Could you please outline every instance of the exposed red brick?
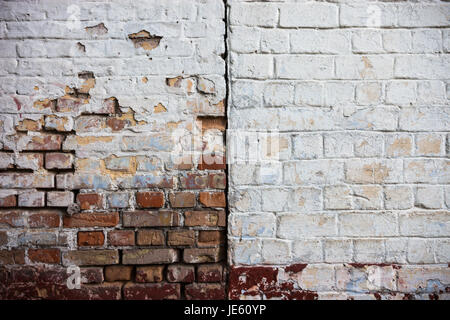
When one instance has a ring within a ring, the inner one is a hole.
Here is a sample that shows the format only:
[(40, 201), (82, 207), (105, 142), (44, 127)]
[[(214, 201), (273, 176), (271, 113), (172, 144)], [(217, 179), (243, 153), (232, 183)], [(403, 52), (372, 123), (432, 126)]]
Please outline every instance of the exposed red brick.
[(0, 207), (13, 207), (17, 205), (17, 202), (16, 195), (9, 195), (7, 196), (0, 196)]
[(25, 146), (24, 146), (22, 150), (31, 151), (41, 151), (56, 150), (60, 150), (62, 145), (63, 137), (62, 135), (52, 134), (46, 134), (40, 133), (39, 135), (33, 136), (23, 136), (20, 138), (27, 142)]
[(60, 262), (60, 250), (58, 249), (29, 249), (28, 251), (28, 255), (29, 259), (33, 262), (36, 262), (52, 264), (59, 264)]
[(104, 279), (103, 276), (103, 268), (101, 267), (83, 267), (85, 268), (81, 268), (81, 283), (88, 284), (94, 284), (102, 283)]
[(225, 291), (225, 285), (216, 283), (212, 284), (213, 283), (195, 283), (191, 284), (185, 286), (185, 295), (188, 300), (224, 300), (226, 296)]
[(225, 173), (210, 173), (208, 177), (208, 184), (209, 188), (218, 189), (225, 189), (226, 187), (226, 177)]
[(23, 211), (19, 210), (9, 210), (5, 211), (1, 211), (0, 214), (0, 227), (8, 227), (6, 228), (15, 227), (24, 227), (26, 222), (26, 217)]
[(101, 246), (104, 244), (105, 236), (104, 238), (104, 233), (101, 231), (82, 231), (78, 232), (78, 245), (81, 246)]
[(2, 246), (6, 244), (7, 244), (8, 240), (8, 236), (6, 231), (0, 231), (0, 246)]
[(116, 230), (108, 232), (108, 243), (113, 246), (133, 246), (135, 243), (135, 235), (134, 231), (130, 230)]
[(168, 231), (168, 244), (172, 246), (191, 246), (195, 244), (195, 231), (193, 230), (172, 230)]
[(63, 222), (64, 227), (68, 228), (89, 227), (112, 227), (116, 226), (119, 222), (119, 215), (116, 211), (111, 213), (82, 213), (76, 214), (70, 217), (64, 217)]
[(13, 249), (11, 250), (0, 250), (0, 265), (17, 264), (25, 264), (25, 250), (21, 249)]
[(140, 266), (136, 267), (136, 274), (135, 281), (140, 283), (145, 282), (161, 282), (163, 279), (163, 274), (164, 266), (145, 266), (139, 267)]
[(223, 266), (220, 264), (207, 264), (203, 265), (199, 265), (197, 269), (197, 278), (199, 282), (218, 282), (222, 281), (223, 277)]
[(180, 299), (180, 285), (173, 283), (138, 284), (132, 283), (127, 283), (123, 288), (123, 295), (124, 299), (129, 300), (153, 300)]
[(164, 193), (160, 192), (137, 192), (136, 195), (136, 201), (138, 205), (142, 208), (160, 208), (164, 206)]
[(177, 192), (169, 194), (169, 198), (170, 202), (173, 208), (185, 208), (194, 207), (195, 205), (195, 195), (194, 193), (184, 192)]
[(207, 188), (208, 180), (208, 176), (203, 174), (192, 173), (188, 173), (180, 177), (180, 180), (182, 188), (187, 189), (203, 189)]
[(127, 281), (131, 280), (133, 268), (132, 266), (106, 266), (105, 269), (105, 280), (110, 282), (117, 281)]
[(99, 209), (103, 207), (102, 202), (102, 197), (100, 194), (92, 193), (81, 193), (77, 195), (77, 199), (81, 209), (84, 210), (88, 210)]
[(187, 263), (203, 263), (218, 262), (224, 258), (224, 252), (223, 248), (220, 247), (216, 248), (187, 248), (183, 250), (183, 261)]
[(178, 282), (189, 283), (194, 282), (195, 278), (195, 271), (193, 266), (185, 265), (169, 265), (167, 268), (167, 281), (172, 282)]
[(226, 205), (225, 193), (223, 192), (200, 192), (199, 197), (199, 199), (200, 203), (207, 207), (225, 207)]

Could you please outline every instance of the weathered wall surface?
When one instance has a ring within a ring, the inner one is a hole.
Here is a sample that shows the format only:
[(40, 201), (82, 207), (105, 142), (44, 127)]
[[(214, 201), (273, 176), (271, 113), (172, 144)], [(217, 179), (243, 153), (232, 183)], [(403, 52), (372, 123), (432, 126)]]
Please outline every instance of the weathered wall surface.
[(449, 4), (441, 1), (234, 1), (227, 1), (230, 7), (229, 28), (231, 95), (228, 118), (230, 130), (229, 154), (235, 162), (231, 164), (229, 198), (230, 215), (229, 222), (230, 298), (289, 298), (293, 299), (344, 298), (448, 298), (450, 279), (450, 222), (449, 115)]
[[(0, 298), (123, 298), (127, 299), (156, 298), (225, 298), (225, 196), (224, 145), (226, 84), (224, 59), (225, 7), (220, 0), (141, 1), (0, 1)], [(68, 290), (65, 279), (76, 272), (66, 273), (66, 266), (81, 266), (81, 289)]]

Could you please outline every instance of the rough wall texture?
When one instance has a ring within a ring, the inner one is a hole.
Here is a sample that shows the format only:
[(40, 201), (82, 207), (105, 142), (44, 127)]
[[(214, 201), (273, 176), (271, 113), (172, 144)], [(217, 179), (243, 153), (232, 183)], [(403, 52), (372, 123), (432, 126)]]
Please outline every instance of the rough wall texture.
[[(0, 242), (0, 298), (60, 298), (189, 299), (225, 297), (225, 185), (224, 143), (226, 94), (224, 53), (225, 9), (223, 1), (58, 1), (0, 1)], [(70, 290), (66, 284), (67, 266), (81, 266), (81, 289)]]
[(229, 29), (231, 94), (228, 117), (230, 129), (240, 133), (230, 134), (229, 143), (231, 163), (229, 198), (230, 215), (229, 222), (230, 298), (275, 298), (280, 299), (353, 298), (448, 298), (450, 279), (450, 222), (449, 113), (449, 37), (450, 5), (441, 1), (234, 1), (230, 2)]
[[(321, 298), (449, 299), (450, 281), (449, 95), (448, 90), (450, 5), (442, 1), (322, 1), (158, 0), (70, 1), (43, 0), (39, 1), (0, 1), (0, 298), (103, 299), (233, 299), (316, 299)], [(228, 116), (228, 178), (224, 161), (225, 112)], [(77, 270), (79, 266), (81, 285), (77, 290)], [(228, 251), (225, 231), (228, 219)], [(226, 201), (227, 179), (230, 184)]]

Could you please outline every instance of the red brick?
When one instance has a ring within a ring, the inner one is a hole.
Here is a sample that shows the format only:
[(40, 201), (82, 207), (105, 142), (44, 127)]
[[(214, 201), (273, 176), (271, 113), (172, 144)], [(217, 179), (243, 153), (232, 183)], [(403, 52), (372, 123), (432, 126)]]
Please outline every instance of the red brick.
[(175, 246), (191, 246), (195, 244), (195, 231), (193, 230), (172, 230), (168, 231), (168, 245)]
[(56, 228), (60, 226), (60, 221), (62, 213), (58, 211), (46, 210), (41, 210), (36, 212), (32, 212), (29, 214), (28, 221), (29, 227), (34, 228)]
[(101, 231), (82, 231), (78, 232), (78, 245), (81, 246), (101, 246), (104, 244), (105, 236), (104, 238), (104, 233)]
[(224, 156), (203, 155), (202, 155), (200, 163), (198, 165), (198, 169), (201, 170), (225, 170), (226, 168), (226, 157)]
[(73, 155), (69, 153), (47, 153), (45, 156), (45, 165), (46, 169), (70, 169), (72, 168), (73, 160)]
[(191, 300), (221, 300), (225, 299), (225, 284), (209, 283), (194, 283), (192, 284), (186, 285), (185, 290), (186, 299)]
[(127, 281), (131, 280), (133, 268), (132, 266), (108, 266), (106, 267), (105, 268), (105, 280), (110, 282), (117, 281)]
[(208, 184), (209, 188), (218, 189), (225, 189), (226, 187), (226, 177), (225, 173), (210, 173), (208, 179)]
[(8, 241), (8, 236), (6, 231), (0, 231), (0, 246), (6, 245)]
[(195, 193), (181, 192), (170, 193), (169, 198), (172, 207), (175, 208), (185, 208), (194, 207), (195, 205)]
[(28, 249), (28, 255), (29, 259), (33, 262), (36, 262), (52, 264), (59, 264), (60, 262), (60, 250), (58, 249)]
[(223, 277), (223, 266), (220, 264), (204, 264), (206, 265), (202, 265), (198, 266), (197, 271), (197, 278), (198, 282), (218, 282), (222, 281)]
[(163, 279), (163, 274), (164, 266), (143, 266), (141, 267), (137, 267), (136, 270), (136, 274), (135, 281), (140, 283), (145, 282), (161, 282)]
[(198, 242), (198, 246), (200, 247), (215, 246), (225, 242), (225, 235), (223, 231), (219, 231), (215, 230), (214, 231), (206, 230), (201, 230), (200, 232), (199, 230)]
[(160, 208), (164, 206), (164, 193), (160, 192), (137, 192), (136, 195), (136, 201), (139, 207), (144, 208)]
[(189, 211), (185, 212), (185, 226), (193, 226), (216, 227), (224, 227), (226, 223), (226, 216), (225, 211), (221, 210), (217, 211), (208, 211)]
[(112, 227), (116, 226), (119, 222), (119, 216), (117, 212), (111, 213), (82, 213), (76, 214), (70, 217), (64, 217), (63, 223), (64, 227), (68, 228), (89, 227)]
[(219, 247), (217, 248), (190, 248), (184, 249), (183, 256), (183, 261), (187, 263), (203, 263), (218, 262), (224, 258), (224, 252), (223, 248)]
[(137, 233), (137, 244), (140, 245), (144, 245), (161, 246), (165, 244), (165, 239), (164, 232), (161, 230), (139, 230)]
[(199, 197), (199, 199), (200, 203), (207, 207), (224, 207), (226, 206), (225, 193), (223, 192), (200, 192)]
[(17, 200), (16, 195), (12, 194), (13, 195), (0, 196), (0, 207), (15, 207), (17, 204)]
[(18, 143), (26, 143), (22, 150), (29, 151), (39, 151), (56, 150), (60, 150), (62, 145), (63, 137), (62, 135), (52, 134), (46, 134), (40, 133), (39, 135), (33, 136), (21, 136)]
[(169, 265), (167, 269), (167, 281), (172, 282), (177, 282), (190, 283), (195, 281), (195, 271), (193, 266), (185, 265)]
[(0, 250), (0, 265), (19, 264), (25, 264), (25, 250), (21, 249), (13, 249), (11, 250)]
[(77, 112), (83, 104), (83, 100), (78, 98), (67, 96), (57, 99), (56, 110), (56, 111), (61, 112)]
[(9, 211), (4, 211), (0, 212), (0, 227), (4, 227), (8, 228), (13, 227), (25, 227), (26, 223), (26, 217), (24, 212), (20, 210), (7, 210)]
[(135, 235), (134, 231), (130, 230), (116, 230), (108, 232), (108, 241), (109, 245), (116, 246), (131, 246), (135, 245)]
[(153, 248), (149, 249), (133, 249), (123, 250), (122, 255), (122, 263), (126, 265), (130, 264), (141, 264), (139, 265), (148, 264), (166, 264), (176, 262), (178, 261), (178, 251), (174, 249), (170, 248)]
[(78, 250), (76, 251), (68, 251), (63, 254), (63, 259), (64, 265), (72, 265), (74, 264), (80, 266), (103, 265), (111, 265), (119, 263), (119, 254), (117, 250)]
[(207, 188), (208, 179), (207, 175), (192, 173), (187, 173), (180, 177), (180, 180), (182, 188), (187, 189), (203, 189)]
[(81, 268), (81, 283), (86, 284), (94, 284), (102, 283), (104, 279), (103, 276), (103, 268), (101, 267), (84, 267), (86, 268)]
[(99, 209), (103, 207), (102, 204), (102, 197), (100, 194), (92, 193), (81, 193), (77, 195), (77, 200), (80, 205), (81, 210), (88, 210)]
[(123, 287), (123, 295), (124, 299), (129, 300), (153, 300), (180, 299), (180, 285), (171, 283), (142, 284), (128, 283)]
[(163, 227), (178, 226), (179, 222), (179, 218), (177, 213), (173, 211), (165, 210), (158, 211), (128, 211), (123, 213), (123, 226), (128, 227)]
[(45, 205), (45, 192), (37, 191), (28, 191), (26, 192), (20, 193), (18, 196), (18, 205), (22, 207), (44, 207)]

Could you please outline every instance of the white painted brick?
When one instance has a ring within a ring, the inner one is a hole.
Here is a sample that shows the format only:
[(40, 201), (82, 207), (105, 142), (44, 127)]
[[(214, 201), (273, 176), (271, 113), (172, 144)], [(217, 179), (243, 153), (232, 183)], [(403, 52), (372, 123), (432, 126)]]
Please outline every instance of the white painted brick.
[(410, 131), (443, 131), (450, 126), (450, 108), (446, 107), (422, 107), (418, 108), (402, 108), (400, 114), (399, 126), (401, 130)]
[(263, 85), (259, 83), (255, 82), (245, 81), (233, 81), (233, 89), (231, 93), (232, 102), (234, 107), (237, 108), (258, 107), (262, 105), (263, 89)]
[(352, 240), (346, 239), (330, 239), (324, 241), (324, 245), (325, 261), (328, 263), (338, 263), (352, 262), (353, 258), (353, 247)]
[(337, 235), (335, 216), (330, 214), (324, 214), (320, 215), (312, 214), (314, 215), (306, 214), (297, 214), (293, 215), (280, 215), (277, 233), (278, 238), (296, 240), (306, 238), (325, 236), (333, 236)]
[(338, 27), (338, 8), (335, 4), (319, 3), (311, 3), (309, 4), (286, 4), (280, 7), (280, 27), (313, 27), (317, 28), (326, 27)]
[(448, 183), (450, 176), (450, 172), (449, 167), (450, 163), (449, 160), (441, 159), (404, 159), (404, 170), (405, 182), (410, 183)]
[(390, 81), (386, 86), (386, 103), (395, 105), (404, 106), (412, 105), (416, 102), (416, 98), (417, 82), (413, 81)]
[(378, 159), (354, 159), (350, 160), (347, 160), (345, 164), (346, 168), (346, 181), (354, 183), (363, 183), (361, 184), (370, 183), (374, 184), (383, 183), (401, 183), (403, 180), (403, 161), (398, 159), (388, 159), (384, 160)]
[(394, 66), (394, 57), (386, 55), (368, 55), (360, 56), (354, 55), (356, 56), (340, 56), (336, 57), (336, 77), (339, 79), (357, 80), (366, 79), (389, 79), (393, 78)]
[(377, 82), (365, 82), (357, 84), (356, 89), (356, 101), (358, 105), (375, 105), (380, 103), (383, 99), (382, 84)]
[(333, 106), (346, 105), (353, 104), (355, 99), (355, 89), (353, 83), (345, 82), (327, 82), (325, 85), (325, 93), (326, 91), (325, 104), (327, 106)]
[(247, 53), (258, 52), (260, 48), (260, 38), (261, 34), (260, 30), (256, 28), (242, 27), (232, 27), (231, 30), (230, 44), (232, 52)]
[(312, 188), (304, 187), (302, 188), (297, 188), (291, 192), (288, 201), (288, 207), (289, 211), (309, 213), (320, 211), (322, 210), (322, 193), (321, 189), (317, 188)]
[(406, 27), (431, 27), (448, 26), (449, 14), (449, 4), (417, 4), (413, 3), (411, 4), (403, 4), (399, 6), (398, 19), (398, 25)]
[(418, 186), (416, 190), (415, 199), (415, 206), (418, 207), (428, 209), (438, 209), (442, 208), (443, 202), (443, 191), (441, 186)]
[(287, 205), (288, 199), (290, 193), (288, 190), (284, 190), (279, 188), (272, 189), (262, 190), (261, 195), (262, 193), (262, 208), (264, 211), (275, 212), (279, 212), (284, 210)]
[(315, 239), (306, 239), (299, 241), (293, 241), (292, 246), (292, 254), (293, 262), (308, 263), (317, 263), (323, 261), (322, 248), (322, 241)]
[(371, 29), (369, 30), (359, 30), (354, 32), (351, 39), (352, 47), (352, 51), (355, 53), (383, 53), (382, 35), (380, 31)]
[(270, 107), (277, 106), (288, 106), (293, 104), (294, 92), (294, 88), (291, 84), (287, 83), (269, 83), (265, 86), (264, 93), (264, 99), (265, 105)]
[(298, 282), (299, 287), (306, 290), (319, 291), (331, 290), (335, 290), (335, 274), (333, 265), (319, 264), (321, 265), (308, 265), (301, 273)]
[(236, 78), (266, 79), (272, 77), (273, 71), (273, 66), (272, 57), (268, 55), (240, 55), (232, 57), (232, 63), (231, 67), (232, 71)]
[(325, 97), (323, 85), (319, 82), (310, 82), (302, 82), (297, 84), (295, 90), (295, 94), (294, 101), (296, 105), (303, 106), (319, 106), (323, 105), (324, 101), (324, 95)]
[(413, 207), (413, 201), (414, 203), (412, 187), (408, 186), (385, 186), (384, 190), (385, 196), (385, 205), (386, 209), (409, 209)]
[(355, 2), (355, 3), (344, 4), (340, 6), (340, 26), (350, 27), (348, 26), (365, 27), (391, 27), (395, 26), (397, 19), (397, 8), (395, 4), (390, 4), (374, 3), (369, 5)]
[(369, 185), (365, 186), (352, 186), (353, 194), (353, 200), (354, 206), (353, 204), (354, 209), (361, 210), (378, 210), (383, 208), (383, 192), (381, 186), (376, 186)]
[(290, 241), (275, 239), (262, 239), (262, 258), (264, 264), (285, 264), (291, 262), (291, 245)]
[(352, 191), (350, 187), (345, 185), (336, 185), (334, 186), (328, 186), (324, 188), (324, 208), (327, 209), (352, 209)]
[(358, 263), (364, 263), (369, 261), (376, 263), (381, 263), (385, 261), (385, 256), (384, 241), (377, 239), (358, 239), (354, 241), (354, 260)]
[(230, 228), (230, 235), (238, 237), (275, 237), (276, 219), (274, 214), (268, 213), (259, 213), (257, 214), (231, 214), (229, 218)]
[(398, 109), (394, 107), (380, 106), (370, 107), (356, 110), (348, 116), (346, 118), (344, 124), (346, 129), (372, 130), (393, 131), (397, 128), (398, 116)]
[(437, 239), (435, 242), (435, 252), (436, 262), (439, 263), (448, 263), (449, 260), (450, 262), (450, 239)]
[(329, 56), (317, 56), (311, 55), (295, 56), (289, 55), (291, 56), (279, 56), (275, 57), (275, 72), (276, 78), (281, 79), (315, 80), (316, 79), (333, 79), (333, 58)]
[[(433, 56), (423, 55), (403, 55), (395, 58), (395, 68), (394, 73), (396, 78), (426, 79), (428, 80), (439, 79), (446, 79), (448, 75), (447, 71), (450, 67), (450, 58), (445, 55), (437, 55)], [(414, 68), (410, 67), (414, 65)]]
[(261, 251), (261, 244), (260, 240), (256, 239), (240, 239), (230, 238), (229, 241), (230, 247), (234, 249), (231, 250), (231, 259), (234, 264), (249, 264), (247, 265), (257, 264), (262, 262)]
[(412, 48), (412, 38), (411, 31), (406, 29), (390, 29), (388, 30), (384, 30), (382, 34), (383, 45), (384, 49), (388, 52), (397, 53), (407, 53), (411, 52)]
[(298, 185), (321, 184), (335, 184), (344, 181), (344, 164), (342, 161), (330, 160), (302, 160), (304, 161), (288, 162), (284, 165), (284, 182), (288, 185)]
[(406, 263), (407, 245), (407, 239), (397, 238), (390, 238), (385, 240), (386, 259), (386, 263)]
[(434, 29), (430, 29), (426, 30), (412, 30), (412, 49), (414, 53), (437, 53), (442, 52), (442, 35), (440, 30)]
[(408, 251), (407, 258), (409, 262), (415, 264), (434, 263), (434, 244), (432, 241), (424, 239), (409, 239), (408, 246)]
[(434, 212), (417, 212), (403, 213), (399, 214), (399, 228), (401, 236), (437, 237), (447, 236), (450, 230), (450, 213), (443, 211), (436, 211)]
[(420, 81), (417, 85), (417, 102), (422, 105), (427, 105), (446, 104), (446, 96), (445, 92), (446, 90), (444, 82), (440, 81)]

